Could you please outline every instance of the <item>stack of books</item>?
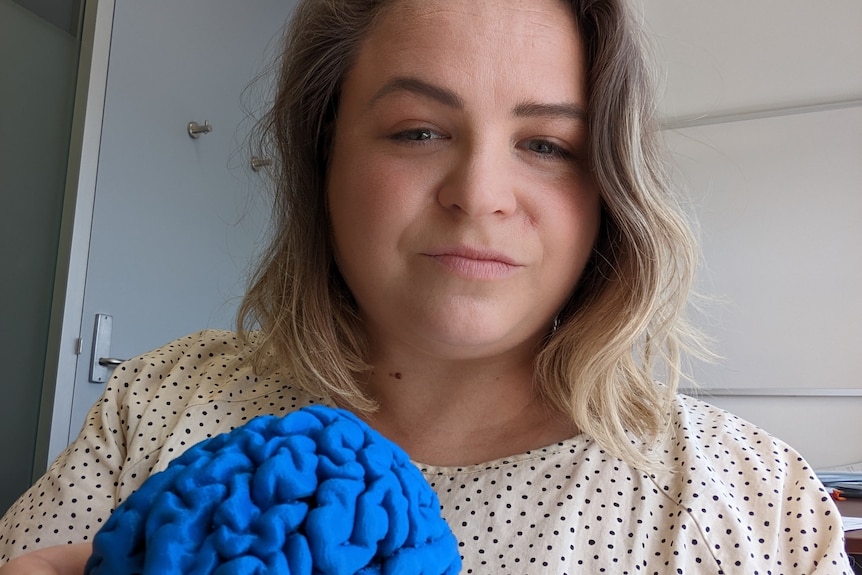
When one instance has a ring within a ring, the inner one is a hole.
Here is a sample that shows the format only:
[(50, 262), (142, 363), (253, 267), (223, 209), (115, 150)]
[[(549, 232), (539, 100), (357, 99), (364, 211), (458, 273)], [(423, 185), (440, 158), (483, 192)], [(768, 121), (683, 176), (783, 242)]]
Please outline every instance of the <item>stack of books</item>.
[(839, 500), (850, 498), (862, 498), (862, 472), (850, 471), (817, 471), (817, 476), (826, 488), (831, 492), (834, 499)]

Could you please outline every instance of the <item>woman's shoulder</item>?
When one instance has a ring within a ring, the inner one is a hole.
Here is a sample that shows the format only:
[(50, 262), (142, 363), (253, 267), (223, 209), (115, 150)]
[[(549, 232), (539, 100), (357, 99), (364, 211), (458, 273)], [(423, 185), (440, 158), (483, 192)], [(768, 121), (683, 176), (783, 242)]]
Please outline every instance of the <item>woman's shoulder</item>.
[[(727, 411), (696, 398), (678, 394), (672, 403), (669, 433), (657, 448), (657, 455), (667, 470), (660, 475), (670, 478), (686, 478), (686, 485), (696, 485), (698, 489), (710, 485), (729, 491), (748, 488), (757, 491), (756, 485), (774, 487), (766, 490), (777, 494), (788, 479), (796, 480), (800, 484), (809, 484), (819, 497), (827, 494), (819, 484), (814, 471), (800, 453), (780, 439), (754, 424)], [(755, 496), (765, 496), (758, 492)]]
[[(106, 421), (124, 437), (123, 446), (126, 452), (122, 474), (125, 480), (131, 474), (145, 477), (164, 468), (172, 459), (197, 442), (238, 427), (259, 415), (286, 414), (306, 405), (320, 403), (319, 399), (305, 392), (290, 374), (271, 362), (264, 373), (259, 374), (255, 359), (256, 333), (251, 333), (243, 339), (231, 331), (205, 330), (180, 338), (120, 365), (111, 379), (100, 406), (93, 408), (89, 427), (103, 427)], [(136, 486), (139, 481), (132, 481), (129, 485)]]
[[(662, 444), (663, 458), (672, 468), (686, 463), (692, 470), (705, 468), (712, 472), (745, 468), (750, 471), (757, 469), (790, 469), (806, 470), (813, 477), (814, 473), (799, 453), (781, 440), (758, 426), (721, 408), (717, 407), (697, 398), (681, 394), (675, 396), (671, 406), (669, 435)], [(666, 455), (672, 455), (674, 460), (667, 460)]]
[(244, 357), (251, 357), (257, 343), (257, 332), (249, 332), (244, 338), (234, 331), (215, 329), (205, 329), (171, 341), (144, 353), (129, 361), (144, 364), (156, 369), (160, 367), (168, 368), (180, 362), (189, 363), (197, 363), (206, 362), (216, 359), (223, 359), (229, 361)]
[(243, 337), (234, 332), (225, 330), (203, 330), (174, 340), (121, 364), (115, 371), (108, 385), (108, 390), (113, 390), (121, 396), (127, 395), (136, 396), (134, 402), (155, 400), (160, 397), (175, 396), (175, 400), (190, 402), (217, 399), (228, 399), (236, 395), (265, 393), (273, 386), (280, 386), (290, 379), (285, 370), (270, 365), (264, 376), (259, 376), (258, 338), (256, 332), (250, 332)]
[[(258, 349), (258, 334), (252, 331), (241, 337), (233, 331), (205, 330), (175, 340), (121, 364), (115, 371), (107, 386), (103, 402), (117, 407), (125, 416), (126, 423), (131, 427), (144, 420), (154, 417), (172, 419), (191, 407), (218, 404), (241, 404), (235, 411), (246, 411), (256, 414), (284, 411), (284, 403), (302, 405), (319, 402), (319, 398), (308, 395), (286, 368)], [(231, 424), (241, 424), (245, 419), (241, 418)]]
[(816, 562), (815, 554), (827, 552), (822, 558), (841, 561), (842, 535), (840, 516), (832, 500), (803, 456), (783, 441), (748, 421), (698, 399), (680, 395), (674, 400), (670, 432), (659, 448), (664, 470), (649, 475), (653, 484), (683, 512), (692, 517), (719, 556), (740, 544), (740, 538), (750, 542), (759, 541), (758, 547), (765, 556), (781, 557), (781, 549), (811, 549), (800, 560)]

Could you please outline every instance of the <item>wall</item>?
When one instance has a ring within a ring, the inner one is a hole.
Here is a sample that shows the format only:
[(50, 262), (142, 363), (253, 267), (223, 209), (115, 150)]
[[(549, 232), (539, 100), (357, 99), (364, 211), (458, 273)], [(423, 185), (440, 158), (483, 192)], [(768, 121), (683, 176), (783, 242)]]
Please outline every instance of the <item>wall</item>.
[(30, 483), (59, 235), (78, 48), (77, 39), (8, 0), (0, 0), (0, 135), (0, 261), (3, 265), (0, 282), (0, 363), (3, 367), (0, 395), (0, 448), (4, 461), (0, 475), (0, 510), (5, 509)]
[(701, 222), (705, 260), (699, 279), (700, 290), (716, 298), (698, 322), (716, 341), (715, 349), (724, 359), (715, 365), (694, 364), (694, 379), (702, 388), (697, 394), (750, 420), (796, 446), (815, 467), (862, 461), (862, 446), (855, 440), (862, 432), (862, 362), (857, 351), (862, 345), (862, 307), (856, 302), (862, 290), (862, 163), (862, 80), (857, 59), (862, 50), (862, 3), (852, 0), (812, 3), (795, 0), (684, 2), (680, 0), (644, 0), (644, 19), (656, 47), (667, 140), (675, 154), (679, 183), (690, 191), (692, 208)]
[(81, 0), (12, 0), (35, 15), (73, 36), (77, 36), (79, 25), (81, 4)]
[(705, 265), (700, 274), (700, 290), (718, 299), (708, 306), (704, 329), (716, 338), (715, 350), (724, 358), (716, 365), (695, 365), (695, 378), (706, 399), (753, 421), (794, 445), (815, 465), (824, 466), (862, 460), (862, 448), (854, 438), (862, 436), (862, 383), (858, 350), (862, 342), (862, 307), (856, 302), (862, 290), (862, 193), (862, 106), (678, 129), (667, 134), (685, 184), (689, 188), (702, 226)]

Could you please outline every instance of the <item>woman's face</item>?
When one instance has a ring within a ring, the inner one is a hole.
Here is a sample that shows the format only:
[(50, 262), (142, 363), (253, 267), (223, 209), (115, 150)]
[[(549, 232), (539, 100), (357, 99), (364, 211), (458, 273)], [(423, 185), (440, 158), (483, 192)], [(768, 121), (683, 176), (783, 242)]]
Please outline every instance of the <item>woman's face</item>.
[(600, 201), (587, 164), (585, 57), (574, 18), (561, 0), (405, 0), (394, 3), (366, 38), (342, 88), (328, 178), (328, 204), (338, 266), (354, 296), (375, 350), (403, 346), (439, 357), (459, 359), (479, 358), (534, 348), (572, 292), (590, 254), (599, 227)]

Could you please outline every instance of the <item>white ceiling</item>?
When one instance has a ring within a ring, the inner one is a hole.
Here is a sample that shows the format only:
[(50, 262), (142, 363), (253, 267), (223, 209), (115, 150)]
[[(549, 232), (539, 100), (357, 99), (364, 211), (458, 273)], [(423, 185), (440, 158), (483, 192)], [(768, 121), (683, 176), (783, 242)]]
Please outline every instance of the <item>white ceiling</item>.
[(653, 42), (660, 75), (660, 111), (671, 122), (694, 117), (743, 114), (768, 109), (829, 104), (837, 101), (862, 100), (862, 0), (634, 0), (643, 12), (645, 25)]

